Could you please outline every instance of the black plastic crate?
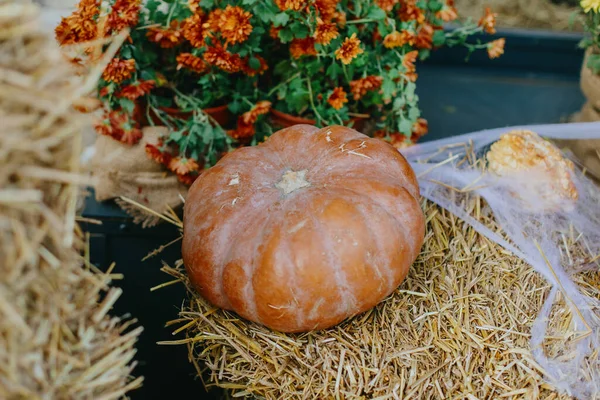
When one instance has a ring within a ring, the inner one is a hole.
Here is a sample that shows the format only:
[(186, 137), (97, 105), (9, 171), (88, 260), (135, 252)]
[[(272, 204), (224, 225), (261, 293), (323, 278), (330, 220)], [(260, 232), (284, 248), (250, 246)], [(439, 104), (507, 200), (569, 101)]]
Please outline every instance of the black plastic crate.
[[(579, 86), (579, 74), (584, 53), (577, 46), (581, 36), (574, 34), (522, 31), (498, 32), (497, 37), (505, 37), (507, 42), (504, 56), (496, 60), (488, 60), (484, 51), (472, 56), (469, 63), (465, 63), (465, 52), (443, 49), (418, 68), (417, 90), (423, 115), (429, 121), (430, 133), (422, 139), (427, 141), (483, 129), (515, 125), (559, 122), (581, 108), (584, 102)], [(125, 290), (112, 312), (119, 314), (128, 313), (139, 320), (145, 329), (139, 342), (137, 359), (140, 365), (135, 372), (145, 376), (144, 387), (130, 394), (133, 399), (169, 399), (182, 395), (197, 399), (219, 398), (219, 390), (206, 393), (187, 357), (186, 346), (159, 346), (155, 342), (174, 339), (164, 324), (175, 317), (186, 295), (182, 285), (173, 285), (153, 292), (149, 289), (170, 279), (160, 270), (162, 260), (171, 263), (180, 257), (180, 243), (173, 245), (159, 255), (144, 262), (140, 260), (153, 250), (175, 239), (179, 234), (174, 227), (164, 224), (146, 230), (133, 224), (132, 219), (111, 202), (99, 204), (92, 197), (87, 200), (84, 216), (102, 221), (102, 225), (84, 224), (84, 228), (91, 233), (91, 261), (103, 270), (115, 260), (116, 271), (124, 274), (126, 279), (116, 284)]]

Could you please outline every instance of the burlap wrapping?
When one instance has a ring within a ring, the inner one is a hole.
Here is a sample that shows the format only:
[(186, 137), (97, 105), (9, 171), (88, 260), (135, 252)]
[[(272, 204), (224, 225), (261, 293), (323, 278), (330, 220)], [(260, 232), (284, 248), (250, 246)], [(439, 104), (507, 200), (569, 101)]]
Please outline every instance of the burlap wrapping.
[(157, 143), (159, 137), (167, 132), (167, 128), (157, 127), (148, 127), (143, 129), (143, 138), (139, 143), (133, 146), (125, 145), (109, 137), (99, 135), (95, 145), (96, 149), (94, 156), (91, 162), (92, 172), (96, 178), (95, 195), (97, 201), (103, 201), (114, 199), (121, 208), (134, 217), (134, 222), (145, 227), (155, 226), (160, 220), (156, 215), (123, 201), (119, 197), (127, 197), (157, 212), (162, 213), (170, 207), (174, 209), (183, 204), (182, 199), (187, 195), (187, 187), (178, 181), (177, 177), (169, 172), (162, 166), (148, 157), (145, 151), (145, 143)]
[[(571, 118), (571, 122), (591, 122), (600, 121), (600, 76), (593, 73), (590, 69), (586, 67), (591, 50), (589, 48), (582, 64), (580, 80), (580, 86), (583, 93), (587, 100), (582, 109)], [(589, 175), (597, 180), (600, 180), (600, 140), (561, 140), (555, 142), (559, 147), (570, 150), (573, 154), (589, 172)]]

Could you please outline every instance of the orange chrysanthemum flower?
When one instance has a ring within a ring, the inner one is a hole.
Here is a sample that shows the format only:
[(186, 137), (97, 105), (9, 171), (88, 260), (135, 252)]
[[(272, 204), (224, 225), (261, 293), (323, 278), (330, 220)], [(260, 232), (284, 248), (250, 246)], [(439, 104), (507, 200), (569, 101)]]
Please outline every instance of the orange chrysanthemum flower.
[(339, 0), (317, 0), (313, 3), (319, 15), (319, 17), (325, 21), (330, 22), (335, 17), (337, 4), (339, 3)]
[(198, 170), (199, 166), (197, 162), (190, 158), (178, 157), (173, 157), (168, 164), (168, 168), (172, 171), (179, 175), (185, 175)]
[(306, 7), (306, 0), (275, 0), (276, 5), (280, 8), (280, 10), (284, 11), (288, 10), (299, 11)]
[(269, 113), (272, 103), (269, 101), (264, 100), (256, 103), (254, 107), (249, 111), (241, 115), (241, 119), (238, 121), (242, 121), (244, 125), (249, 125), (253, 124), (257, 121), (259, 116)]
[(164, 142), (162, 138), (159, 138), (156, 144), (146, 143), (145, 146), (145, 151), (148, 157), (152, 159), (158, 163), (163, 165), (168, 166), (173, 156), (168, 151), (160, 150), (163, 146)]
[(99, 14), (99, 4), (97, 0), (81, 0), (77, 8), (70, 16), (61, 18), (61, 22), (55, 27), (55, 35), (56, 39), (60, 45), (67, 45), (89, 41), (95, 39), (98, 35), (98, 30), (96, 20)]
[(122, 88), (116, 96), (126, 98), (130, 100), (135, 100), (140, 97), (150, 92), (155, 86), (155, 82), (152, 80), (143, 81), (145, 80), (139, 80), (130, 85), (128, 85)]
[(404, 135), (401, 133), (397, 132), (390, 135), (390, 142), (392, 146), (399, 150), (414, 146), (414, 142), (413, 142), (408, 138)]
[(236, 129), (227, 131), (227, 134), (234, 139), (239, 140), (246, 140), (251, 138), (255, 133), (255, 128), (254, 124), (244, 122), (243, 115), (238, 118)]
[(497, 14), (491, 12), (491, 10), (488, 6), (485, 10), (485, 12), (484, 16), (480, 19), (479, 24), (487, 33), (491, 34), (495, 34), (496, 32), (495, 26), (496, 24), (496, 18)]
[(335, 39), (339, 34), (336, 24), (334, 23), (325, 22), (319, 18), (317, 21), (317, 27), (314, 34), (314, 38), (316, 42), (320, 44), (327, 45), (331, 42), (331, 40)]
[(385, 130), (377, 130), (373, 135), (374, 138), (380, 139), (386, 141), (390, 144), (397, 149), (401, 149), (409, 147), (415, 145), (406, 136), (401, 133), (397, 132), (392, 133), (388, 134)]
[(193, 184), (195, 180), (199, 177), (199, 174), (191, 173), (189, 173), (184, 175), (180, 174), (176, 174), (179, 181), (185, 185), (189, 186)]
[(180, 24), (176, 21), (172, 21), (169, 28), (157, 27), (153, 27), (149, 28), (147, 33), (147, 37), (150, 41), (158, 44), (162, 48), (172, 48), (178, 45), (182, 42), (184, 38), (182, 32), (179, 28), (180, 28)]
[(501, 38), (488, 43), (487, 50), (489, 58), (492, 59), (500, 57), (504, 53), (505, 39)]
[(417, 79), (416, 68), (414, 64), (416, 61), (419, 53), (416, 49), (404, 55), (403, 59), (402, 64), (406, 70), (405, 75), (410, 81), (415, 82)]
[(415, 46), (420, 49), (432, 49), (433, 45), (433, 37), (434, 31), (433, 27), (429, 24), (425, 23), (419, 29), (417, 35), (415, 39)]
[(216, 33), (220, 31), (221, 20), (221, 16), (223, 12), (223, 9), (215, 9), (209, 13), (206, 21), (203, 26), (204, 30), (208, 33)]
[(165, 152), (161, 152), (157, 145), (146, 143), (145, 146), (145, 151), (148, 157), (153, 160), (160, 164), (168, 165), (170, 161), (171, 157), (169, 153)]
[(233, 54), (227, 51), (222, 45), (219, 44), (215, 46), (209, 46), (204, 55), (204, 60), (209, 64), (217, 67), (229, 73), (233, 73), (238, 72), (242, 69), (242, 62), (240, 56), (237, 54)]
[(343, 64), (350, 64), (354, 58), (365, 51), (360, 47), (361, 41), (356, 37), (356, 33), (354, 33), (350, 38), (346, 38), (340, 47), (340, 48), (335, 51), (336, 59), (341, 60)]
[(272, 25), (269, 31), (269, 36), (273, 39), (278, 40), (279, 38), (279, 32), (280, 32), (282, 28), (280, 27), (276, 27), (273, 25)]
[(143, 137), (141, 130), (136, 127), (125, 113), (116, 111), (112, 111), (104, 115), (103, 119), (95, 126), (97, 132), (100, 134), (112, 137), (114, 139), (126, 144), (131, 145), (136, 144)]
[(113, 58), (109, 63), (105, 69), (102, 76), (103, 79), (108, 82), (120, 83), (125, 80), (130, 78), (135, 70), (136, 65), (134, 59), (125, 60), (118, 58)]
[(367, 92), (372, 91), (377, 89), (381, 86), (383, 82), (383, 78), (379, 76), (369, 76), (356, 80), (350, 81), (350, 88), (353, 95), (354, 100), (358, 100), (364, 96)]
[(256, 70), (250, 67), (248, 63), (249, 58), (245, 58), (242, 62), (242, 70), (246, 75), (250, 76), (254, 76), (258, 74), (262, 75), (262, 74), (268, 70), (268, 65), (265, 59), (260, 56), (256, 55), (253, 57), (257, 58), (260, 64), (260, 67)]
[(183, 24), (182, 33), (185, 39), (190, 42), (193, 47), (200, 48), (204, 47), (205, 43), (205, 39), (207, 34), (203, 26), (204, 21), (202, 15), (198, 14), (194, 14), (186, 19)]
[(185, 68), (198, 73), (202, 73), (206, 71), (207, 67), (206, 63), (201, 58), (194, 55), (190, 53), (180, 53), (176, 58), (177, 64), (177, 69)]
[(426, 119), (422, 118), (418, 118), (416, 122), (414, 124), (413, 123), (411, 140), (414, 142), (418, 141), (418, 139), (422, 137), (428, 133), (428, 122)]
[(138, 24), (141, 0), (116, 0), (111, 10), (111, 13), (107, 16), (105, 28), (107, 34), (120, 31), (129, 27), (133, 27)]
[(422, 24), (425, 20), (425, 16), (423, 12), (417, 5), (417, 0), (405, 0), (401, 3), (401, 7), (399, 12), (399, 16), (401, 20), (406, 22), (409, 21), (413, 21), (413, 20), (417, 22), (417, 24)]
[(455, 20), (458, 18), (458, 14), (457, 10), (454, 5), (454, 0), (447, 0), (445, 6), (437, 13), (436, 14), (437, 17), (441, 19), (445, 22), (450, 22)]
[(334, 109), (338, 110), (345, 106), (343, 105), (348, 102), (347, 96), (346, 93), (342, 87), (337, 87), (333, 89), (333, 91), (327, 101)]
[(222, 36), (226, 41), (227, 43), (232, 44), (241, 43), (247, 40), (253, 29), (250, 21), (252, 14), (240, 7), (228, 5), (225, 10), (221, 15), (220, 31)]
[(196, 13), (196, 12), (199, 8), (199, 4), (200, 0), (188, 0), (188, 6), (190, 10), (192, 13)]
[(139, 140), (143, 137), (143, 133), (142, 132), (139, 128), (128, 125), (128, 126), (123, 129), (122, 131), (121, 142), (131, 146), (139, 142)]
[(376, 4), (382, 9), (387, 12), (388, 12), (392, 11), (393, 7), (398, 3), (398, 0), (376, 0)]
[(414, 44), (415, 36), (414, 34), (406, 30), (400, 31), (402, 32), (395, 31), (387, 35), (384, 39), (383, 43), (386, 48), (393, 48), (402, 46), (406, 44), (412, 45)]
[(332, 21), (337, 23), (338, 26), (342, 28), (344, 28), (346, 24), (346, 13), (341, 11), (335, 13), (334, 12)]
[(298, 58), (302, 56), (313, 56), (317, 54), (315, 47), (315, 39), (311, 38), (312, 37), (308, 37), (303, 39), (295, 39), (291, 42), (289, 47), (290, 53), (293, 58)]

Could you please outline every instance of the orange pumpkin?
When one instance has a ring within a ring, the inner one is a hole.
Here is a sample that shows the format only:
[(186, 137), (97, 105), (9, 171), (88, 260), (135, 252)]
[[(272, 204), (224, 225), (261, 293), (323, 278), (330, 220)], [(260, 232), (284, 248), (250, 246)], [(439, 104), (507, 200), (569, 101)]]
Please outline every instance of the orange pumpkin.
[(424, 216), (419, 203), (419, 190), (414, 172), (401, 154), (385, 141), (368, 137), (350, 128), (335, 126), (319, 129), (309, 125), (296, 125), (277, 132), (259, 146), (241, 148), (227, 155), (198, 178), (190, 188), (184, 210), (183, 261), (192, 283), (202, 296), (216, 306), (235, 312), (242, 317), (282, 332), (301, 332), (326, 328), (373, 307), (394, 291), (405, 278), (423, 243), (425, 227)]

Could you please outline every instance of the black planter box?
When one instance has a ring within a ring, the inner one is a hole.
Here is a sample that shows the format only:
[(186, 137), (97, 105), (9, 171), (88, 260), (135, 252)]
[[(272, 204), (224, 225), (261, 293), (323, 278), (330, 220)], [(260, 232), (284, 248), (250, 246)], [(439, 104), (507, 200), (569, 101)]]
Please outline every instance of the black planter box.
[[(473, 55), (469, 62), (465, 64), (465, 53), (444, 48), (418, 68), (419, 78), (417, 84), (423, 116), (429, 121), (430, 133), (422, 139), (427, 141), (488, 128), (516, 125), (561, 122), (585, 103), (579, 87), (579, 74), (584, 53), (577, 46), (580, 39), (579, 35), (523, 31), (498, 32), (497, 37), (506, 37), (506, 54), (498, 60), (488, 60), (484, 51)], [(155, 249), (179, 236), (177, 230), (167, 224), (145, 230), (133, 224), (131, 219), (111, 202), (99, 204), (91, 197), (87, 201), (84, 216), (102, 221), (102, 225), (84, 224), (83, 228), (91, 233), (91, 255), (93, 263), (104, 270), (111, 262), (116, 261), (116, 271), (125, 274), (125, 280), (116, 283), (125, 290), (112, 313), (129, 314), (138, 319), (145, 329), (138, 345), (138, 367), (135, 372), (146, 376), (143, 388), (130, 394), (132, 399), (172, 399), (181, 395), (187, 398), (202, 399), (220, 399), (220, 391), (214, 390), (207, 393), (188, 360), (186, 346), (160, 346), (155, 342), (173, 339), (171, 329), (163, 327), (167, 321), (177, 318), (177, 313), (186, 296), (182, 285), (174, 285), (153, 292), (149, 289), (170, 279), (160, 270), (162, 260), (171, 263), (180, 257), (180, 243), (173, 245), (159, 255), (141, 263), (142, 258)]]

